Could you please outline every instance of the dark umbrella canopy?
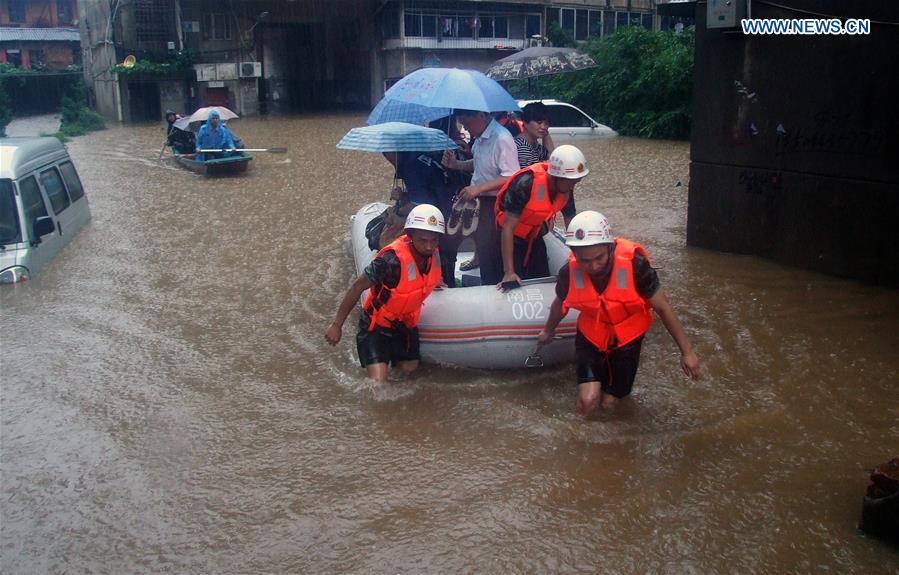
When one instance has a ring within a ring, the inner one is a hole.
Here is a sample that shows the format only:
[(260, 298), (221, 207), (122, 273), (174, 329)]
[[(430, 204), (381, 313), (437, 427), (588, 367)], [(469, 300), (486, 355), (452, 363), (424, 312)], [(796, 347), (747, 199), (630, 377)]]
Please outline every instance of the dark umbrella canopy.
[(496, 61), (486, 72), (487, 76), (498, 81), (514, 80), (589, 68), (598, 66), (592, 57), (574, 48), (537, 46), (525, 49), (509, 56)]

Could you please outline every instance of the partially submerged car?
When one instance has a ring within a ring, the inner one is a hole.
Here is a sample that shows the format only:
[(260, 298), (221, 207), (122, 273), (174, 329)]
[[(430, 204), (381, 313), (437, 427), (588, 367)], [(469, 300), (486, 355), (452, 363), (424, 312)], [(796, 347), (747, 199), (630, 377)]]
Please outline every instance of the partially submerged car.
[(58, 139), (50, 137), (37, 138), (0, 138), (0, 283), (14, 283), (29, 279), (46, 267), (63, 248), (89, 220), (91, 216), (87, 198), (73, 163), (66, 149)]
[(608, 126), (598, 123), (580, 109), (568, 103), (552, 99), (545, 100), (519, 100), (518, 103), (521, 108), (532, 102), (541, 102), (546, 105), (549, 112), (549, 132), (554, 142), (558, 143), (573, 140), (592, 138), (607, 138), (619, 135)]

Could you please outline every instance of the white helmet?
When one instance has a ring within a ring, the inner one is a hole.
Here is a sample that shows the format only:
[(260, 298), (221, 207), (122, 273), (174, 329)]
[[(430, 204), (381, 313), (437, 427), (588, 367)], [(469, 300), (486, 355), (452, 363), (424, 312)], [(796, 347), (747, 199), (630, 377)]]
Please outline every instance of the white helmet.
[(569, 179), (578, 179), (586, 176), (589, 172), (586, 166), (586, 161), (582, 152), (574, 146), (566, 144), (556, 147), (549, 158), (549, 166), (548, 173), (553, 176)]
[(445, 223), (444, 218), (440, 210), (435, 206), (428, 204), (421, 204), (414, 207), (407, 216), (404, 226), (405, 230), (414, 229), (437, 232), (441, 234), (445, 234)]
[(566, 244), (571, 247), (596, 245), (601, 244), (610, 244), (614, 242), (610, 226), (605, 216), (598, 212), (594, 211), (583, 211), (573, 217), (568, 227), (565, 235), (566, 239)]

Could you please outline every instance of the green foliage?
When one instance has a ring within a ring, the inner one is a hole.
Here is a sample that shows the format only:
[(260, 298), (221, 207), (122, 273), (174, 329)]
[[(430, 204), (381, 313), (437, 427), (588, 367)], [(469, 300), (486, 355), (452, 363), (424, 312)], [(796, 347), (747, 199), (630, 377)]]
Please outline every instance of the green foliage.
[(630, 26), (600, 40), (593, 37), (581, 48), (594, 57), (599, 67), (539, 79), (541, 95), (545, 98), (556, 98), (577, 105), (600, 122), (610, 126), (621, 134), (648, 138), (687, 139), (690, 134), (694, 38), (692, 30), (677, 34), (670, 32), (653, 32), (637, 26)]
[(0, 136), (5, 136), (5, 128), (12, 119), (12, 102), (9, 94), (14, 91), (17, 84), (20, 80), (12, 74), (19, 72), (26, 72), (8, 63), (0, 63)]
[(552, 46), (561, 47), (576, 47), (575, 39), (571, 33), (561, 28), (558, 22), (550, 22), (547, 27), (547, 38), (550, 42)]
[(5, 136), (5, 129), (6, 127), (12, 119), (12, 111), (10, 98), (6, 89), (5, 82), (0, 78), (0, 137)]
[(35, 74), (37, 72), (33, 69), (28, 69), (20, 68), (16, 66), (9, 63), (0, 63), (0, 76), (15, 76)]
[(101, 116), (87, 107), (85, 103), (82, 95), (80, 99), (74, 99), (67, 97), (63, 97), (61, 101), (61, 126), (57, 137), (64, 141), (71, 137), (82, 135), (90, 132), (105, 129), (105, 122)]
[(177, 53), (170, 57), (162, 61), (154, 61), (144, 58), (138, 58), (133, 66), (129, 68), (120, 64), (112, 67), (111, 71), (118, 74), (123, 74), (130, 75), (137, 74), (160, 75), (170, 75), (181, 74), (192, 68), (196, 58), (193, 52), (185, 50)]
[[(86, 105), (86, 91), (83, 79), (79, 72), (82, 67), (75, 65), (69, 66), (64, 70), (52, 70), (32, 68), (26, 69), (20, 68), (7, 63), (0, 63), (0, 137), (4, 134), (5, 128), (15, 115), (22, 113), (23, 106), (27, 111), (27, 105), (23, 105), (23, 99), (33, 95), (42, 86), (46, 86), (44, 80), (48, 77), (55, 77), (53, 87), (61, 86), (66, 95)], [(96, 121), (92, 119), (87, 121), (89, 125), (95, 125)], [(13, 95), (17, 95), (18, 100), (13, 100)]]

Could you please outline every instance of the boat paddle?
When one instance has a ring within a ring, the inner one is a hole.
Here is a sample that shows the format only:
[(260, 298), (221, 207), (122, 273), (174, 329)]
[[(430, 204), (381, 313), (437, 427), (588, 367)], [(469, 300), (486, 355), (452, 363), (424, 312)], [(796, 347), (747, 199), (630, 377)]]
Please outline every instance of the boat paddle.
[(160, 151), (157, 161), (161, 160), (167, 144), (165, 141)]
[(200, 149), (196, 151), (203, 153), (226, 152), (256, 152), (279, 153), (287, 153), (287, 147), (275, 147), (273, 148), (261, 149), (243, 148), (219, 149)]

